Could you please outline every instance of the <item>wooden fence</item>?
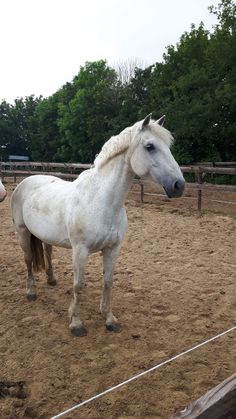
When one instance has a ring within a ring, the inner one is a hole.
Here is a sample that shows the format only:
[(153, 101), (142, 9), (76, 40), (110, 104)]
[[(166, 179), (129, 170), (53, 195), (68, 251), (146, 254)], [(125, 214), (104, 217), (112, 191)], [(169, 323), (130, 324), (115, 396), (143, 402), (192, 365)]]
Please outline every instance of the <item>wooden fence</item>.
[[(53, 175), (66, 180), (75, 180), (81, 172), (92, 167), (92, 164), (70, 163), (25, 162), (23, 162), (0, 162), (0, 176), (4, 182), (4, 177), (13, 177), (15, 182), (16, 182), (17, 177), (25, 177), (30, 175), (41, 174)], [(181, 166), (182, 173), (189, 173), (194, 174), (195, 182), (189, 183), (186, 184), (186, 189), (193, 189), (197, 190), (197, 205), (198, 211), (201, 211), (202, 205), (202, 197), (204, 191), (217, 191), (236, 192), (236, 185), (222, 185), (203, 182), (206, 174), (217, 175), (236, 175), (236, 162), (215, 163), (215, 164), (203, 163), (192, 166)], [(140, 198), (143, 203), (145, 195), (151, 195), (147, 192), (145, 192), (145, 186), (150, 185), (150, 182), (139, 179), (134, 179), (134, 183), (139, 184), (140, 186)], [(157, 195), (157, 193), (151, 193), (153, 195)]]
[(236, 418), (236, 373), (230, 377), (211, 390), (199, 399), (193, 403), (176, 416), (172, 417), (172, 419), (225, 419)]
[(27, 162), (0, 162), (0, 175), (3, 181), (5, 177), (14, 177), (15, 183), (17, 177), (24, 177), (37, 174), (44, 174), (57, 176), (66, 180), (72, 180), (76, 179), (81, 172), (92, 167), (92, 164), (70, 163), (32, 162)]
[[(236, 175), (236, 163), (234, 167), (225, 167), (193, 166), (186, 166), (181, 168), (183, 173), (194, 173), (195, 177), (195, 183), (189, 184), (190, 188), (197, 188), (198, 194), (198, 200), (197, 205), (198, 211), (201, 211), (202, 205), (202, 195), (204, 190), (220, 191), (232, 192), (236, 192), (236, 185), (222, 185), (207, 183), (204, 182), (204, 178), (206, 174), (217, 175)], [(233, 164), (232, 162), (228, 164)], [(188, 188), (188, 184), (187, 185), (186, 185)]]

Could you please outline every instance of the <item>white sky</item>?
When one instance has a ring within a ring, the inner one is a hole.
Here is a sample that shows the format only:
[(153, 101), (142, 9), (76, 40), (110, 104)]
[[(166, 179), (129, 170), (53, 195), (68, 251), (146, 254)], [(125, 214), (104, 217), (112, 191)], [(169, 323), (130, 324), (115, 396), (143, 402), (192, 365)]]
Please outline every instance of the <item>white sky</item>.
[(151, 64), (161, 60), (166, 47), (171, 44), (176, 44), (183, 33), (190, 30), (191, 23), (199, 24), (203, 20), (206, 29), (211, 29), (217, 18), (209, 13), (208, 6), (212, 4), (217, 5), (220, 0), (0, 0), (0, 37), (1, 41), (0, 82), (0, 100), (4, 99), (12, 103), (16, 97), (23, 97), (33, 94), (37, 96), (41, 94), (45, 97), (52, 94), (64, 84), (71, 81), (79, 71), (79, 67), (87, 61), (106, 59), (110, 65), (128, 59), (139, 59), (147, 64)]

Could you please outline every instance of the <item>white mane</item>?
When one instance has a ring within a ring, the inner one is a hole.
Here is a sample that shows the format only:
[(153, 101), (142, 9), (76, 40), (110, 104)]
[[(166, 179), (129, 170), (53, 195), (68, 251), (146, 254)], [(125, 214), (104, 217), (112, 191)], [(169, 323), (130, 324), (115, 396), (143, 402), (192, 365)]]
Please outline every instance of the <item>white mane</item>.
[[(134, 136), (139, 142), (142, 136), (136, 136), (131, 134), (137, 132), (136, 128), (141, 127), (142, 121), (136, 123), (131, 127), (124, 129), (121, 133), (116, 136), (112, 136), (103, 146), (100, 152), (97, 156), (94, 162), (95, 168), (100, 168), (113, 158), (127, 150), (131, 144)], [(149, 129), (154, 136), (157, 137), (164, 142), (170, 147), (173, 142), (173, 138), (170, 132), (162, 126), (161, 126), (153, 120), (151, 120), (146, 129)], [(140, 133), (142, 132), (140, 129)]]
[(96, 158), (94, 162), (94, 164), (95, 168), (99, 168), (101, 167), (110, 160), (116, 156), (126, 151), (130, 145), (131, 143), (131, 128), (125, 128), (121, 133), (116, 136), (112, 136), (103, 146), (100, 152)]

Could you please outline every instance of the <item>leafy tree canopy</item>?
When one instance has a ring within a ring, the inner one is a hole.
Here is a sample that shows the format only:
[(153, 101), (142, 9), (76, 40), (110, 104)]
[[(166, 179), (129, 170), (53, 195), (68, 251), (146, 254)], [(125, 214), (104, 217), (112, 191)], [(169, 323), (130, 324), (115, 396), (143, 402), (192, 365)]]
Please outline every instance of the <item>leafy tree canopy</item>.
[(12, 106), (5, 101), (0, 102), (0, 151), (3, 159), (10, 154), (29, 154), (33, 160), (91, 162), (107, 139), (152, 111), (155, 118), (159, 117), (163, 114), (167, 115), (167, 126), (175, 135), (174, 153), (181, 164), (204, 160), (220, 160), (225, 161), (236, 160), (236, 149), (235, 145), (236, 131), (236, 8), (234, 0), (221, 0), (217, 7), (210, 6), (209, 11), (217, 16), (217, 23), (211, 32), (206, 30), (202, 22), (198, 27), (192, 25), (190, 31), (183, 34), (176, 46), (168, 46), (161, 62), (144, 69), (132, 66), (132, 71), (128, 77), (121, 77), (120, 72), (108, 66), (106, 61), (89, 62), (82, 66), (74, 79), (48, 98), (37, 98), (33, 96), (17, 99)]

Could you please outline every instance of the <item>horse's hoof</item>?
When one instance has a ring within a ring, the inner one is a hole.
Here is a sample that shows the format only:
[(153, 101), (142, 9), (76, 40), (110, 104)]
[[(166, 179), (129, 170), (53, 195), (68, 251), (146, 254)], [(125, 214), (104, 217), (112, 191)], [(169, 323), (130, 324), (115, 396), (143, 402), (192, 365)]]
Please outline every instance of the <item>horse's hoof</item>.
[(81, 327), (74, 327), (69, 330), (71, 330), (71, 334), (77, 337), (87, 336), (85, 335), (87, 335), (87, 331), (85, 327), (83, 326), (79, 326)]
[(47, 282), (49, 284), (47, 285), (53, 286), (57, 285), (57, 281), (54, 279), (52, 280), (51, 280)]
[(106, 329), (110, 332), (118, 333), (121, 332), (122, 328), (120, 324), (118, 323), (114, 323), (112, 324), (108, 324), (106, 325)]
[(28, 301), (35, 301), (37, 298), (37, 294), (27, 294), (26, 297)]

